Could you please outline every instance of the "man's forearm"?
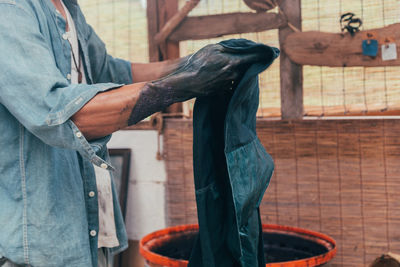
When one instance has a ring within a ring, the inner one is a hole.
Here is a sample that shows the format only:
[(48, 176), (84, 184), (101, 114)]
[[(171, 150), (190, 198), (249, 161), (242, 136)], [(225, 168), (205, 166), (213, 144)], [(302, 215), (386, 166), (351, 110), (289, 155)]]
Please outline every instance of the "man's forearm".
[(112, 90), (98, 94), (71, 118), (83, 134), (88, 140), (92, 140), (103, 137), (128, 126), (128, 122), (134, 107), (140, 95), (140, 93), (146, 83), (136, 83), (134, 84), (128, 85)]
[[(136, 107), (135, 113), (137, 116), (131, 116), (137, 101), (141, 94), (145, 86), (147, 81), (156, 80), (171, 73), (177, 69), (184, 60), (183, 57), (179, 59), (145, 64), (137, 63), (132, 63), (132, 72), (134, 84), (124, 86), (120, 88), (101, 93), (97, 95), (72, 117), (72, 120), (77, 126), (88, 140), (91, 140), (103, 137), (128, 126), (137, 122), (135, 119), (138, 116), (142, 119), (143, 111), (148, 115), (147, 113), (152, 113), (145, 108), (138, 111)], [(160, 105), (151, 107), (155, 112), (159, 110)], [(152, 98), (159, 96), (159, 94), (154, 94)]]

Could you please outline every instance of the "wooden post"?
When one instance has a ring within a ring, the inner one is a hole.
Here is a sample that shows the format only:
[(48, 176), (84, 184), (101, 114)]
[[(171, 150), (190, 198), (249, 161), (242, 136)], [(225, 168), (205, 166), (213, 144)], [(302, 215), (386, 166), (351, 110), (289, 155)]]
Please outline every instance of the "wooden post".
[(187, 16), (190, 12), (192, 10), (197, 6), (200, 0), (191, 0), (186, 2), (185, 6), (176, 13), (164, 26), (154, 38), (157, 43), (160, 43), (166, 40), (169, 36), (175, 29)]
[[(180, 55), (179, 50), (179, 42), (173, 41), (168, 40), (158, 45), (157, 44), (154, 38), (156, 35), (163, 27), (168, 21), (171, 18), (178, 12), (178, 0), (147, 0), (147, 13), (148, 31), (149, 53), (149, 57), (151, 62), (155, 62), (160, 61), (179, 58)], [(167, 113), (178, 113), (182, 112), (182, 103), (172, 104), (167, 110)]]
[(158, 30), (158, 9), (157, 0), (147, 0), (147, 13), (148, 35), (149, 57), (150, 62), (156, 62), (160, 60), (160, 57), (158, 47), (155, 42), (154, 37), (157, 34)]
[[(282, 119), (302, 119), (303, 115), (303, 79), (302, 66), (292, 62), (281, 48), (280, 61), (281, 94), (281, 107)], [(301, 30), (301, 0), (283, 0), (280, 5), (280, 8), (287, 17), (288, 22), (297, 28)], [(279, 41), (282, 48), (286, 37), (294, 31), (288, 26), (279, 29)]]
[(199, 40), (220, 37), (225, 35), (260, 32), (272, 29), (277, 29), (287, 25), (286, 17), (281, 14), (261, 12), (263, 13), (245, 12), (238, 12), (236, 13), (231, 13), (223, 14), (187, 17), (173, 32), (169, 37), (170, 40), (178, 41), (191, 40)]

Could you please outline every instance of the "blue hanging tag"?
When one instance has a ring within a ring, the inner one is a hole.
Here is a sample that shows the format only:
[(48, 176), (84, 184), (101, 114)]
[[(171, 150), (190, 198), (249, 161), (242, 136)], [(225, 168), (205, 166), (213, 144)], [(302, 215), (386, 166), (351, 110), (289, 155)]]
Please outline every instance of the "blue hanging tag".
[(371, 56), (376, 57), (378, 52), (378, 41), (374, 39), (368, 39), (362, 41), (362, 51), (363, 55), (367, 56)]

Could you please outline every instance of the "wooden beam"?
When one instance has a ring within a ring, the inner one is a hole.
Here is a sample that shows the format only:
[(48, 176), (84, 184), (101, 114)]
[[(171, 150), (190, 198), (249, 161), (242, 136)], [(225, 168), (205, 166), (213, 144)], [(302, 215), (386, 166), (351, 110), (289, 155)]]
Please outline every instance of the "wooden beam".
[(186, 17), (190, 12), (192, 10), (197, 6), (200, 0), (191, 0), (187, 2), (186, 2), (185, 6), (170, 19), (164, 26), (159, 33), (158, 32), (154, 38), (157, 44), (164, 42), (167, 38), (175, 29)]
[(160, 60), (159, 50), (157, 45), (154, 39), (155, 34), (158, 32), (158, 8), (157, 1), (159, 0), (147, 0), (147, 17), (148, 33), (149, 61), (152, 62), (156, 62)]
[(154, 38), (155, 36), (160, 30), (169, 20), (169, 19), (175, 15), (178, 10), (178, 0), (147, 0), (147, 15), (148, 31), (149, 53), (150, 62), (155, 62), (165, 60), (179, 58), (179, 43), (174, 41), (168, 41), (160, 43), (157, 43)]
[[(178, 0), (157, 0), (158, 16), (158, 28), (157, 32), (164, 27), (167, 22), (178, 12)], [(159, 53), (159, 61), (179, 58), (180, 56), (179, 46), (179, 42), (168, 40), (165, 42), (163, 42), (158, 45)], [(166, 113), (181, 113), (183, 109), (181, 103), (176, 103), (167, 108)]]
[(140, 266), (144, 266), (145, 262), (144, 258), (140, 255), (139, 250), (139, 246), (140, 241), (128, 240), (129, 244), (128, 248), (123, 253), (122, 251), (122, 256), (120, 253), (122, 260), (120, 265), (113, 264), (115, 265), (113, 266), (135, 267)]
[(367, 35), (370, 34), (379, 41), (380, 44), (385, 44), (387, 42), (395, 42), (397, 46), (397, 54), (400, 55), (400, 22), (383, 28), (361, 31), (352, 36), (348, 33), (330, 33), (311, 31), (313, 32), (302, 32), (290, 34), (283, 44), (283, 49), (290, 59), (298, 64), (305, 65), (314, 65), (335, 67), (358, 66), (372, 67), (383, 66), (400, 66), (400, 59), (385, 61), (382, 60), (381, 49), (380, 45), (378, 48), (378, 53), (376, 57), (366, 56), (362, 55), (362, 40), (367, 39)]
[[(280, 69), (281, 91), (281, 109), (282, 119), (302, 119), (303, 115), (303, 79), (302, 66), (292, 62), (286, 53), (283, 50), (280, 56)], [(288, 21), (296, 28), (301, 29), (301, 0), (282, 0), (280, 7), (282, 11), (287, 17)], [(284, 45), (286, 38), (294, 31), (288, 26), (279, 29), (279, 36), (280, 46)]]
[[(178, 0), (157, 0), (158, 8), (158, 33), (166, 24), (178, 11)], [(160, 54), (161, 52), (160, 61), (164, 60), (173, 59), (179, 58), (179, 43), (174, 41), (167, 40), (167, 41), (159, 44)]]
[(127, 128), (121, 129), (124, 130), (156, 130), (156, 128), (149, 122), (151, 121), (142, 121), (134, 125), (126, 127)]
[(224, 35), (257, 32), (273, 29), (276, 29), (287, 25), (287, 21), (282, 15), (274, 13), (250, 13), (233, 13), (214, 15), (203, 16), (187, 17), (176, 29), (170, 36), (169, 40), (175, 41), (196, 40), (206, 39), (219, 37)]

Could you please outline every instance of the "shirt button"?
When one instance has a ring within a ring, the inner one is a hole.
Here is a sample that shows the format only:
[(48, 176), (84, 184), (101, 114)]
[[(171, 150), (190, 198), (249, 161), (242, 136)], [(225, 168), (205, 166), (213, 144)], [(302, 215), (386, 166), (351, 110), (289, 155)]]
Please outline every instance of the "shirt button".
[(68, 39), (68, 34), (66, 33), (65, 32), (62, 36), (63, 39), (66, 40)]
[(90, 233), (91, 236), (94, 237), (96, 236), (97, 232), (95, 230), (91, 230)]
[(71, 74), (69, 72), (67, 75), (67, 79), (70, 80), (71, 80)]
[(104, 163), (103, 162), (100, 166), (101, 168), (106, 169), (107, 169), (108, 165)]
[(90, 191), (89, 193), (89, 197), (94, 197), (95, 196), (95, 192), (94, 191)]
[(82, 133), (81, 132), (77, 132), (76, 135), (76, 137), (81, 138), (82, 137)]

